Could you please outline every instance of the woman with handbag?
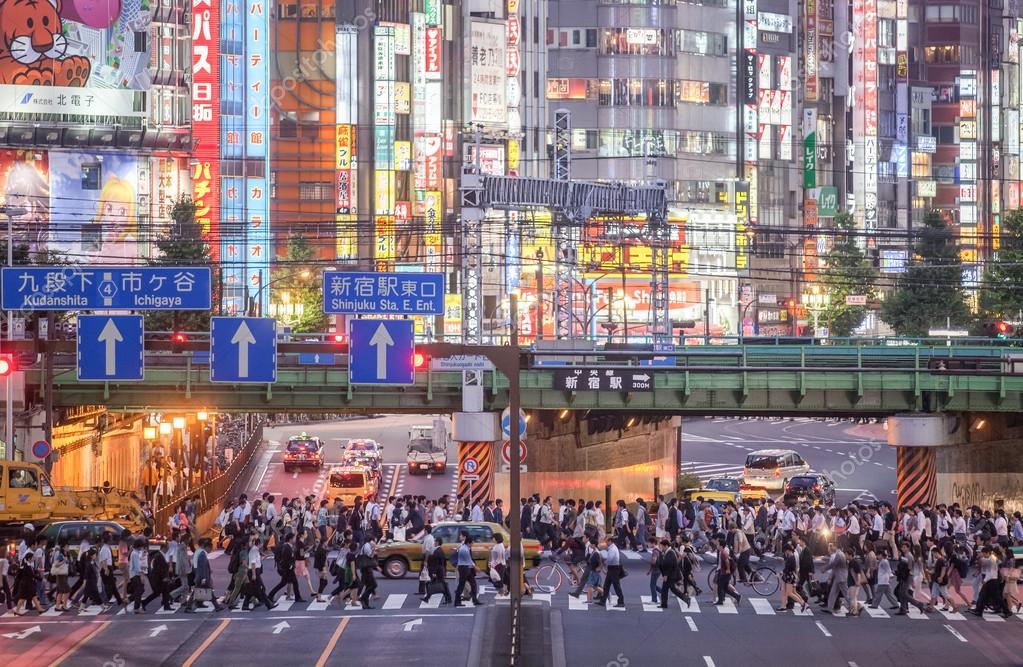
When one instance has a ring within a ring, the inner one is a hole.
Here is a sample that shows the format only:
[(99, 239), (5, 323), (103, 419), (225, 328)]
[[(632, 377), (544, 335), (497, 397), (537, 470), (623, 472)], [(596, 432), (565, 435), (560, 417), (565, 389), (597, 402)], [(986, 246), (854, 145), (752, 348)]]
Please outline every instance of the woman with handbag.
[(185, 613), (194, 613), (196, 602), (211, 602), (218, 613), (226, 608), (217, 602), (213, 587), (212, 576), (208, 553), (212, 548), (212, 539), (203, 537), (199, 542), (193, 557), (193, 576), (194, 586), (184, 609)]
[(867, 583), (867, 579), (863, 566), (858, 557), (855, 556), (855, 547), (850, 544), (845, 547), (846, 556), (848, 563), (848, 594), (847, 605), (849, 610), (848, 616), (858, 616), (862, 613), (864, 606), (858, 599), (860, 590)]
[(794, 548), (790, 542), (786, 542), (783, 547), (784, 563), (779, 607), (776, 611), (787, 611), (789, 601), (800, 604), (800, 612), (805, 611), (808, 604), (807, 600), (800, 596), (796, 589), (799, 567)]
[(356, 559), (356, 567), (360, 573), (361, 585), (361, 591), (360, 599), (363, 609), (372, 609), (370, 602), (371, 598), (375, 595), (377, 588), (377, 584), (373, 572), (378, 566), (374, 553), (375, 549), (375, 540), (371, 533), (369, 538), (362, 547)]
[(496, 596), (500, 597), (506, 596), (510, 586), (510, 582), (508, 572), (505, 547), (503, 543), (503, 535), (499, 533), (494, 533), (495, 543), (490, 552), (488, 566), (488, 572), (491, 582), (497, 590)]
[(70, 586), (68, 581), (69, 573), (69, 558), (67, 552), (65, 540), (61, 540), (53, 550), (51, 557), (52, 563), (50, 573), (55, 579), (56, 585), (55, 592), (54, 611), (69, 611), (68, 600), (70, 593)]

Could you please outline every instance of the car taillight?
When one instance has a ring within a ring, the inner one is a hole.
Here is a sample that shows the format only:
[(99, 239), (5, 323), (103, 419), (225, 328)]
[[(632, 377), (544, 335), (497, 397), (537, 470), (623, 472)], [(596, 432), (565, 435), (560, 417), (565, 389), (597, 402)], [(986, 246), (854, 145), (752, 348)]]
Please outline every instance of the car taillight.
[(814, 490), (815, 492), (819, 492), (821, 488), (819, 484), (815, 484), (814, 486)]

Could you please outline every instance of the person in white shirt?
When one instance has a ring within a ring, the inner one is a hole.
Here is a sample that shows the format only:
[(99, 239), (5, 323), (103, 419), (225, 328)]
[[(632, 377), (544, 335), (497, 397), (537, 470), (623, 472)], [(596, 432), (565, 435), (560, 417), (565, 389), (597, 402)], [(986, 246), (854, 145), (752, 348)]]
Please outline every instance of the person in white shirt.
[(246, 562), (248, 573), (248, 587), (244, 594), (242, 610), (248, 611), (250, 607), (251, 598), (256, 598), (258, 602), (264, 604), (268, 611), (278, 606), (268, 598), (262, 578), (262, 557), (260, 549), (260, 541), (258, 536), (253, 536), (250, 541)]
[(620, 552), (612, 537), (608, 536), (605, 542), (605, 549), (600, 552), (606, 567), (606, 574), (602, 594), (598, 599), (596, 603), (606, 608), (612, 589), (617, 596), (618, 600), (615, 606), (621, 608), (625, 608), (624, 596), (620, 582), (622, 570)]
[(435, 525), (445, 521), (446, 517), (446, 509), (443, 502), (439, 501), (433, 506), (432, 517), (432, 523)]
[(470, 513), (470, 521), (475, 522), (483, 522), (483, 511), (479, 501), (478, 500), (473, 503)]
[(655, 528), (655, 535), (659, 541), (667, 535), (665, 526), (667, 522), (669, 509), (662, 496), (661, 495), (656, 513)]
[(491, 582), (497, 589), (496, 597), (507, 597), (507, 588), (506, 584), (507, 572), (506, 553), (502, 534), (498, 533), (494, 535), (495, 543), (490, 552), (488, 567), (488, 572)]

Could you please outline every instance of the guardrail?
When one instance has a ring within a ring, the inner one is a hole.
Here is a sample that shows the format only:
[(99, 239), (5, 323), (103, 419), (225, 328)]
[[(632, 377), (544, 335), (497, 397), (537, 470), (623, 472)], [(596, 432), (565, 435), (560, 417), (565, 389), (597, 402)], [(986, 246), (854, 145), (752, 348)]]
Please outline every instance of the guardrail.
[(194, 496), (198, 496), (199, 502), (196, 511), (196, 517), (212, 510), (220, 510), (226, 497), (244, 492), (238, 488), (249, 463), (262, 440), (264, 424), (259, 424), (254, 429), (229, 466), (217, 476), (200, 485), (180, 494), (154, 512), (154, 531), (158, 534), (162, 534), (167, 530), (168, 520), (181, 503)]

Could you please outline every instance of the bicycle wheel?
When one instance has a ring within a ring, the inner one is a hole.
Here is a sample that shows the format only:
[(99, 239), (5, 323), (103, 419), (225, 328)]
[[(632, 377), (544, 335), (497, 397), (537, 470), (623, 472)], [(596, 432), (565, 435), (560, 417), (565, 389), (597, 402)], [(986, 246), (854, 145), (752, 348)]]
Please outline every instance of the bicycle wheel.
[(753, 572), (754, 576), (751, 586), (760, 596), (769, 597), (776, 593), (780, 585), (780, 579), (773, 568), (766, 566), (756, 568)]
[(715, 565), (708, 573), (707, 577), (708, 591), (715, 592), (717, 587), (716, 582), (718, 569)]
[(559, 567), (553, 564), (546, 564), (539, 567), (534, 575), (534, 582), (537, 592), (544, 593), (554, 593), (558, 591), (563, 582), (563, 576)]

